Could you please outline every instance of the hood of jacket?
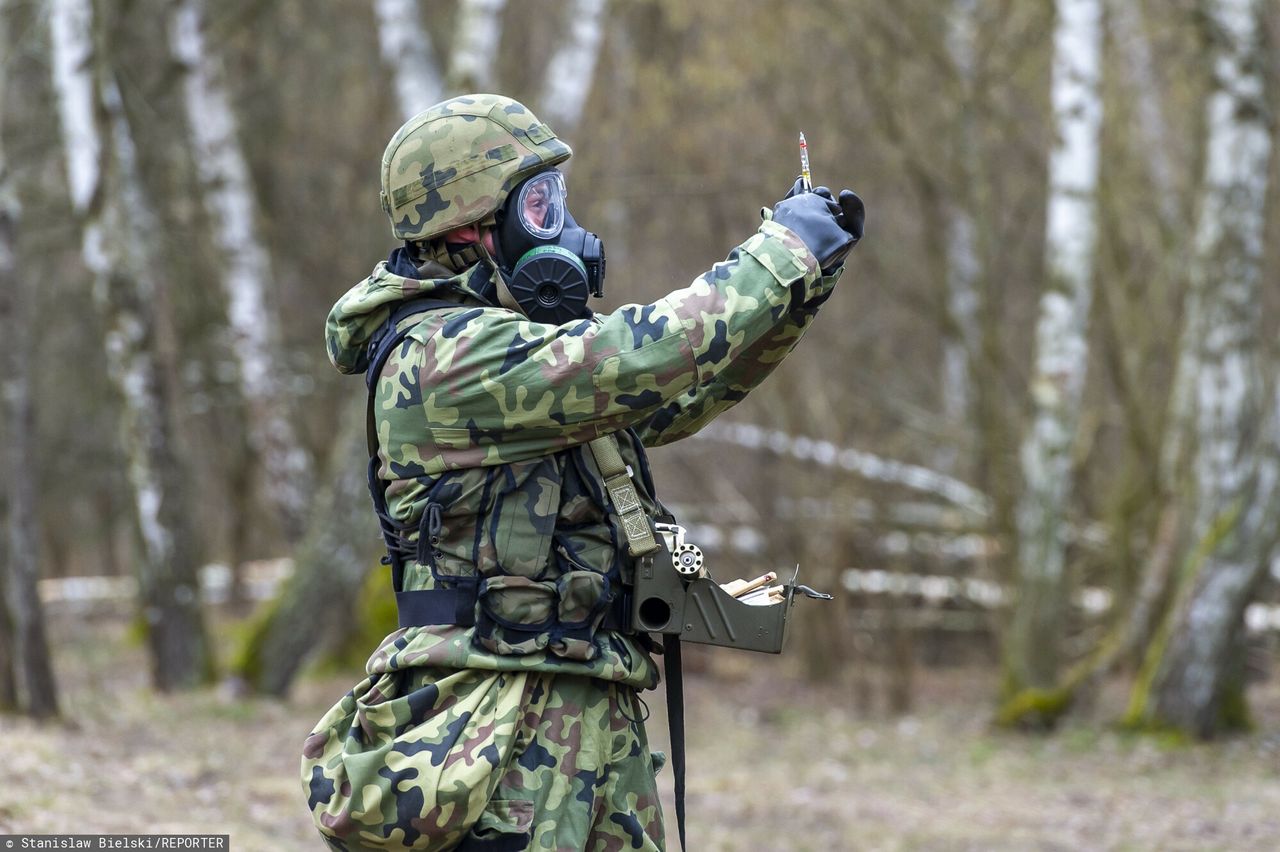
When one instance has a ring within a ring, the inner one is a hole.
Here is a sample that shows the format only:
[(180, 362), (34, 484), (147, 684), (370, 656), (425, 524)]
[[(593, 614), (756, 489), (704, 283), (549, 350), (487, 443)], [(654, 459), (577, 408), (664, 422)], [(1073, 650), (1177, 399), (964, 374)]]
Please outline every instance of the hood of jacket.
[(423, 297), (493, 306), (493, 301), (486, 295), (492, 291), (491, 269), (481, 263), (453, 276), (444, 267), (429, 265), (427, 275), (434, 269), (443, 277), (424, 277), (409, 258), (406, 249), (400, 248), (393, 251), (387, 261), (380, 262), (369, 276), (346, 292), (333, 306), (326, 320), (326, 348), (331, 363), (341, 372), (347, 374), (363, 372), (367, 366), (367, 348), (370, 340), (400, 302)]

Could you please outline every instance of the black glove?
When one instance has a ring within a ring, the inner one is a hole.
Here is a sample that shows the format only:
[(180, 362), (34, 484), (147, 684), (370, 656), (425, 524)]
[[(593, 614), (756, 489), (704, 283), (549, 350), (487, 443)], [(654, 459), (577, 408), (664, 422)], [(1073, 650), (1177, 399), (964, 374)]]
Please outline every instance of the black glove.
[(815, 256), (824, 275), (830, 275), (842, 265), (846, 256), (862, 237), (865, 220), (865, 208), (860, 198), (850, 190), (843, 190), (837, 201), (826, 187), (819, 187), (810, 192), (803, 192), (802, 182), (798, 179), (786, 196), (773, 208), (773, 219), (796, 233)]
[[(823, 197), (829, 201), (837, 201), (841, 208), (840, 226), (854, 238), (854, 242), (850, 247), (857, 244), (863, 235), (865, 219), (865, 208), (861, 199), (853, 191), (846, 189), (842, 190), (838, 199), (833, 198), (831, 191), (826, 186), (819, 186), (811, 192)], [(789, 192), (787, 198), (800, 191), (801, 180), (797, 179), (796, 183)]]
[[(844, 228), (855, 237), (855, 244), (862, 237), (865, 218), (865, 207), (860, 198), (850, 190), (846, 189), (841, 191), (839, 199), (845, 218), (841, 223)], [(785, 200), (803, 192), (803, 177), (798, 177), (783, 199)], [(811, 191), (830, 200), (834, 200), (829, 189), (822, 185)]]

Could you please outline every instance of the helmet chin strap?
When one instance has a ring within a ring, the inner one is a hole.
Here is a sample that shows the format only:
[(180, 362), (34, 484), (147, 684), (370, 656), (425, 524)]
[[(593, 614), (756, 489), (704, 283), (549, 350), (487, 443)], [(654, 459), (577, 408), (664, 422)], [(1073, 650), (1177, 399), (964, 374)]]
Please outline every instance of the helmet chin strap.
[(490, 268), (499, 302), (504, 307), (527, 317), (526, 312), (511, 292), (496, 260), (489, 253), (482, 241), (468, 245), (468, 249), (474, 249), (480, 261), (486, 263)]

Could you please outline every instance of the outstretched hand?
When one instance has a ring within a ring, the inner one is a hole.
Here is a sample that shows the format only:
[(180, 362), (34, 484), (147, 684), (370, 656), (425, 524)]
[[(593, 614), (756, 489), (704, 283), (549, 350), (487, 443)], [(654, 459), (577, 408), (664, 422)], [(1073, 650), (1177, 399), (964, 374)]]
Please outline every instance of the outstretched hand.
[(817, 258), (824, 275), (830, 274), (841, 266), (849, 252), (862, 237), (865, 223), (865, 205), (855, 193), (845, 188), (836, 199), (827, 187), (820, 186), (809, 192), (803, 191), (802, 180), (798, 179), (787, 194), (773, 209), (773, 219), (796, 233)]

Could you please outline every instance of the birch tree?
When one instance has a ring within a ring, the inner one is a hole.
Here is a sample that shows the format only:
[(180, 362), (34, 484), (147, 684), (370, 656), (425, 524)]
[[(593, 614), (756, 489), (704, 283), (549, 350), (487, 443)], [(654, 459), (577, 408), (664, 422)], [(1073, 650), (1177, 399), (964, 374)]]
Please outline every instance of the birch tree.
[(1130, 721), (1145, 726), (1172, 727), (1205, 738), (1245, 722), (1242, 684), (1231, 676), (1232, 650), (1240, 635), (1244, 610), (1272, 560), (1280, 517), (1280, 396), (1268, 399), (1258, 307), (1261, 299), (1265, 203), (1272, 134), (1266, 118), (1259, 7), (1250, 0), (1217, 0), (1208, 7), (1215, 44), (1214, 68), (1215, 88), (1206, 105), (1209, 137), (1197, 227), (1188, 312), (1197, 335), (1193, 390), (1195, 403), (1194, 505), (1190, 515), (1195, 547), (1186, 557), (1179, 599), (1151, 646), (1131, 700)]
[[(187, 481), (174, 440), (170, 400), (154, 351), (158, 286), (155, 274), (155, 219), (141, 185), (131, 133), (114, 80), (103, 76), (101, 58), (94, 53), (94, 14), (88, 0), (49, 0), (53, 82), (57, 96), (73, 212), (81, 219), (82, 258), (91, 275), (94, 301), (106, 320), (106, 368), (122, 399), (122, 426), (141, 544), (137, 578), (154, 685), (163, 690), (192, 686), (205, 680), (211, 671), (211, 656), (201, 614), (193, 519), (184, 485)], [(109, 138), (100, 129), (98, 115), (105, 117)]]
[(221, 278), (228, 306), (228, 320), (233, 340), (232, 351), (238, 360), (241, 388), (249, 416), (248, 432), (266, 492), (279, 517), (288, 542), (298, 542), (304, 530), (314, 481), (309, 460), (292, 423), (290, 397), (281, 378), (286, 366), (278, 313), (266, 297), (273, 280), (269, 255), (257, 234), (255, 205), (248, 167), (238, 136), (237, 123), (226, 88), (224, 67), (217, 57), (206, 50), (202, 30), (203, 4), (200, 0), (185, 0), (174, 7), (169, 23), (172, 54), (183, 71), (184, 101), (195, 161), (203, 187), (203, 199), (214, 223), (214, 236), (225, 262)]
[(438, 62), (432, 50), (430, 38), (422, 27), (417, 0), (373, 0), (373, 6), (377, 27), (378, 41), (384, 62), (391, 71), (397, 104), (401, 115), (408, 118), (439, 101), (443, 95), (444, 85)]
[[(951, 424), (965, 423), (969, 418), (971, 403), (970, 374), (978, 337), (977, 321), (979, 265), (976, 242), (976, 224), (969, 205), (968, 191), (976, 179), (975, 146), (971, 110), (976, 47), (975, 0), (955, 0), (951, 7), (947, 47), (956, 75), (962, 83), (966, 103), (960, 114), (954, 154), (966, 196), (961, 203), (948, 205), (946, 304), (950, 322), (943, 346), (942, 384), (944, 415)], [(941, 459), (944, 469), (954, 471), (956, 451), (949, 448)]]
[(568, 36), (548, 63), (539, 115), (562, 134), (575, 129), (579, 124), (589, 96), (601, 47), (606, 0), (575, 0), (569, 11)]
[(1015, 697), (1021, 689), (1046, 689), (1055, 686), (1066, 595), (1065, 535), (1067, 505), (1070, 495), (1072, 453), (1087, 364), (1087, 322), (1090, 310), (1102, 104), (1098, 90), (1102, 43), (1101, 0), (1057, 0), (1051, 99), (1057, 123), (1057, 140), (1049, 162), (1049, 194), (1046, 233), (1047, 288), (1041, 298), (1035, 340), (1035, 360), (1031, 385), (1032, 419), (1021, 449), (1023, 491), (1017, 515), (1019, 580), (1018, 597), (1005, 651), (1006, 681)]
[[(1184, 500), (1179, 496), (1186, 468), (1184, 451), (1194, 438), (1191, 384), (1194, 378), (1199, 324), (1197, 304), (1189, 300), (1183, 319), (1172, 386), (1165, 401), (1165, 427), (1158, 446), (1139, 462), (1152, 468), (1156, 509), (1138, 572), (1138, 582), (1130, 604), (1091, 651), (1061, 677), (1060, 686), (1053, 694), (1041, 692), (1025, 704), (1012, 703), (1003, 708), (1002, 717), (1011, 722), (1021, 719), (1029, 704), (1038, 704), (1043, 715), (1065, 708), (1083, 686), (1121, 661), (1135, 658), (1146, 646), (1167, 601), (1175, 562), (1183, 541)], [(1172, 136), (1163, 95), (1158, 84), (1154, 55), (1142, 22), (1141, 8), (1122, 0), (1107, 2), (1107, 23), (1124, 82), (1137, 111), (1130, 144), (1141, 154), (1154, 193), (1159, 224), (1172, 248), (1163, 254), (1161, 272), (1170, 288), (1182, 286), (1188, 253), (1181, 235), (1188, 229), (1182, 224), (1170, 148)], [(1149, 398), (1135, 396), (1141, 383), (1126, 375), (1117, 382), (1119, 393), (1133, 395), (1124, 402), (1131, 420), (1144, 421)], [(1104, 295), (1098, 315), (1115, 326), (1112, 302)], [(1139, 421), (1130, 425), (1146, 436), (1148, 428)], [(1116, 370), (1129, 371), (1122, 358)]]
[(507, 0), (461, 0), (458, 8), (449, 67), (447, 75), (448, 89), (454, 93), (485, 91), (492, 87), (494, 63), (502, 30), (502, 16)]

